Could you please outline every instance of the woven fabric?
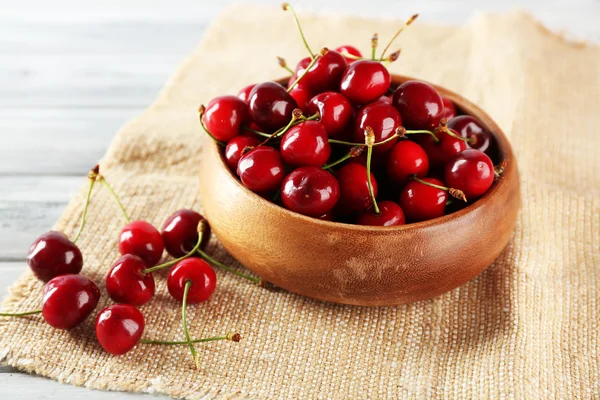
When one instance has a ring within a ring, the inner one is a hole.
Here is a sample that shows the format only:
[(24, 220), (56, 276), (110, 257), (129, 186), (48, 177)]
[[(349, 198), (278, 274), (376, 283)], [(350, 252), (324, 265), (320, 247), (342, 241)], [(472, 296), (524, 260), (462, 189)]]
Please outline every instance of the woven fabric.
[[(597, 152), (600, 121), (600, 49), (594, 45), (570, 43), (542, 28), (531, 17), (518, 12), (500, 15), (482, 15), (461, 27), (440, 27), (417, 22), (403, 33), (397, 43), (403, 49), (401, 58), (390, 67), (391, 71), (425, 79), (448, 87), (480, 105), (499, 123), (513, 144), (521, 173), (523, 205), (513, 239), (497, 261), (473, 281), (436, 299), (397, 307), (371, 308), (327, 304), (284, 292), (270, 292), (218, 271), (218, 288), (209, 302), (188, 308), (192, 335), (199, 338), (237, 330), (246, 338), (240, 343), (222, 342), (198, 345), (201, 369), (195, 370), (188, 348), (139, 345), (127, 354), (116, 358), (103, 351), (95, 340), (92, 316), (70, 333), (50, 328), (39, 316), (0, 320), (0, 360), (14, 367), (64, 382), (99, 389), (141, 391), (191, 398), (591, 398), (600, 396), (600, 159)], [(119, 131), (102, 162), (103, 172), (116, 188), (131, 215), (160, 226), (168, 215), (181, 207), (200, 209), (197, 176), (203, 141), (196, 114), (197, 106), (222, 93), (234, 93), (247, 84), (285, 76), (274, 56), (285, 56), (291, 64), (306, 55), (290, 15), (276, 9), (239, 6), (227, 10), (207, 31), (201, 45), (185, 60), (151, 108)], [(118, 256), (117, 237), (124, 220), (105, 190), (94, 193), (87, 227), (79, 243), (85, 258), (84, 272), (98, 283), (103, 295), (97, 310), (111, 303), (104, 289), (104, 276)], [(327, 15), (301, 17), (314, 51), (325, 45), (357, 44), (367, 54), (372, 33), (378, 32), (383, 43), (405, 18), (383, 21)], [(157, 274), (157, 294), (142, 310), (146, 319), (145, 338), (181, 340), (180, 305), (167, 294), (164, 274)], [(25, 271), (3, 303), (2, 310), (28, 310), (40, 307), (42, 284)], [(66, 209), (54, 228), (72, 234), (79, 224), (85, 189)], [(207, 250), (217, 258), (242, 269), (213, 239)]]

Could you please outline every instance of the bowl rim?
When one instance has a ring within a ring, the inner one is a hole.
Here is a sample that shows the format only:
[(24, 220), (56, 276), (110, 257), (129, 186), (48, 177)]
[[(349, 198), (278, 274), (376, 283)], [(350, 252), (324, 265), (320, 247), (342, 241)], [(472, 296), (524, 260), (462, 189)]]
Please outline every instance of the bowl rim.
[[(468, 115), (475, 116), (493, 135), (496, 140), (501, 160), (506, 161), (506, 166), (501, 178), (495, 181), (491, 188), (481, 197), (461, 210), (429, 220), (393, 226), (380, 226), (362, 225), (324, 220), (304, 215), (287, 209), (268, 200), (246, 188), (227, 165), (219, 144), (211, 140), (210, 149), (216, 152), (221, 163), (220, 167), (226, 170), (227, 178), (235, 182), (238, 187), (254, 198), (259, 204), (287, 217), (295, 219), (299, 222), (310, 223), (324, 227), (374, 233), (410, 231), (408, 230), (427, 228), (443, 224), (462, 217), (483, 207), (498, 196), (500, 192), (507, 184), (505, 177), (509, 176), (516, 167), (512, 149), (508, 140), (504, 133), (488, 114), (476, 105), (462, 96), (439, 85), (420, 79), (398, 74), (392, 74), (392, 83), (399, 85), (410, 80), (417, 80), (428, 83), (436, 88), (441, 95), (449, 98), (464, 111), (468, 111)], [(288, 81), (286, 78), (274, 80), (274, 82)]]

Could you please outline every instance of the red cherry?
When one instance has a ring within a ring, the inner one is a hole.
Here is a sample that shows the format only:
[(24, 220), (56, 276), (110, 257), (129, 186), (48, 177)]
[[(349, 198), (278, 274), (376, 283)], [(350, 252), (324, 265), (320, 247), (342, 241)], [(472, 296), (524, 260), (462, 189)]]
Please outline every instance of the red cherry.
[(128, 352), (138, 344), (144, 331), (145, 323), (143, 315), (136, 307), (126, 304), (116, 304), (104, 308), (98, 315), (95, 322), (96, 337), (100, 345), (108, 352), (114, 355), (121, 355)]
[(468, 147), (482, 151), (491, 157), (496, 154), (494, 153), (496, 148), (494, 139), (491, 133), (486, 129), (484, 127), (479, 120), (474, 117), (466, 115), (462, 115), (449, 120), (448, 127), (454, 129), (460, 136), (474, 140), (475, 141), (467, 144)]
[(427, 130), (431, 130), (438, 126), (444, 112), (443, 100), (435, 88), (429, 84), (421, 81), (412, 80), (405, 82), (396, 89), (393, 98), (393, 103), (400, 113), (406, 129)]
[(278, 151), (270, 147), (262, 146), (255, 148), (242, 156), (238, 164), (237, 173), (245, 187), (257, 193), (266, 193), (278, 190), (285, 175), (284, 167), (281, 155)]
[(230, 169), (236, 171), (238, 163), (242, 155), (242, 153), (246, 147), (255, 147), (259, 145), (261, 141), (255, 137), (251, 136), (238, 136), (229, 141), (226, 147), (225, 152), (225, 158), (226, 162)]
[[(434, 138), (430, 135), (423, 135), (423, 137), (417, 139), (419, 143), (425, 151), (429, 159), (430, 165), (433, 168), (439, 168), (445, 166), (448, 161), (455, 155), (467, 148), (466, 142), (451, 136), (442, 131), (434, 132), (440, 142), (436, 142)], [(457, 135), (457, 132), (450, 130)]]
[[(320, 93), (325, 91), (336, 90), (338, 87), (343, 74), (348, 66), (346, 59), (338, 52), (334, 50), (329, 50), (326, 54), (318, 58), (314, 64), (304, 76), (301, 81), (301, 85), (304, 86), (314, 93)], [(301, 60), (296, 66), (295, 75), (296, 79), (302, 76), (304, 72), (311, 60), (308, 57)]]
[(450, 120), (455, 117), (456, 117), (456, 110), (454, 105), (452, 101), (448, 98), (444, 96), (441, 96), (442, 98), (444, 108), (443, 117), (444, 118), (449, 121)]
[(213, 270), (207, 262), (198, 258), (189, 258), (183, 260), (178, 263), (170, 270), (167, 281), (168, 290), (172, 297), (181, 302), (183, 299), (186, 281), (192, 282), (188, 295), (187, 304), (199, 303), (205, 301), (211, 296), (215, 289), (216, 285), (216, 275)]
[[(365, 166), (357, 163), (348, 163), (337, 171), (337, 176), (340, 188), (340, 196), (336, 210), (341, 215), (347, 215), (356, 212), (364, 211), (373, 206), (368, 187), (367, 176), (367, 170)], [(374, 175), (371, 172), (371, 180), (375, 197), (377, 196), (377, 183)]]
[(376, 214), (371, 210), (366, 211), (359, 215), (357, 219), (357, 224), (361, 225), (378, 226), (396, 226), (405, 224), (405, 216), (400, 206), (392, 201), (381, 201), (377, 203), (381, 214)]
[(297, 104), (299, 109), (306, 115), (310, 114), (309, 109), (309, 102), (312, 97), (312, 93), (309, 89), (302, 85), (298, 84), (288, 93), (293, 97)]
[(81, 271), (83, 264), (83, 258), (81, 252), (77, 246), (66, 237), (63, 233), (55, 231), (49, 231), (38, 237), (31, 245), (27, 255), (27, 263), (35, 275), (41, 280), (46, 282), (57, 276), (65, 274), (77, 274)]
[(243, 101), (247, 103), (248, 103), (249, 97), (249, 95), (252, 90), (256, 85), (254, 83), (243, 88), (239, 91), (237, 96)]
[(106, 288), (108, 293), (112, 300), (118, 303), (124, 303), (133, 305), (138, 307), (143, 305), (149, 301), (153, 296), (155, 292), (155, 282), (151, 273), (143, 273), (142, 271), (147, 268), (146, 265), (142, 259), (132, 254), (126, 254), (117, 260), (117, 262), (113, 265), (106, 278)]
[[(433, 187), (417, 181), (410, 181), (404, 188), (401, 193), (399, 202), (405, 214), (407, 220), (414, 222), (423, 221), (443, 216), (448, 196), (446, 191)], [(423, 178), (422, 180), (433, 184), (443, 186), (444, 183), (434, 178)]]
[(68, 330), (73, 328), (83, 322), (96, 306), (100, 297), (100, 292), (95, 283), (85, 276), (74, 274), (67, 274), (58, 276), (52, 279), (43, 288), (42, 313), (44, 320), (51, 326), (58, 329)]
[(251, 116), (255, 123), (264, 129), (274, 131), (287, 125), (291, 119), (293, 110), (297, 108), (297, 104), (293, 97), (288, 93), (284, 87), (275, 82), (265, 82), (256, 85), (250, 93), (248, 102)]
[(370, 103), (378, 99), (386, 93), (390, 86), (391, 82), (391, 76), (388, 70), (382, 63), (371, 60), (361, 60), (353, 63), (346, 70), (341, 79), (340, 88), (340, 92), (352, 102), (356, 104), (365, 104)]
[(494, 167), (490, 158), (484, 153), (475, 149), (467, 149), (454, 156), (447, 164), (445, 170), (445, 180), (448, 186), (462, 191), (468, 200), (473, 200), (483, 195), (491, 186), (494, 180)]
[(328, 136), (324, 126), (319, 121), (305, 121), (289, 129), (283, 136), (280, 146), (281, 155), (286, 164), (293, 166), (323, 166), (327, 161), (331, 153), (331, 148), (328, 141)]
[[(198, 241), (198, 226), (200, 222), (205, 219), (202, 215), (192, 210), (186, 209), (181, 209), (172, 214), (164, 223), (162, 229), (162, 235), (165, 248), (170, 255), (176, 258), (184, 256), (194, 249)], [(203, 237), (199, 248), (204, 249), (210, 240), (211, 233), (210, 226), (207, 222), (204, 226)]]
[(246, 124), (250, 122), (249, 112), (247, 103), (236, 96), (229, 95), (217, 97), (210, 101), (204, 112), (203, 119), (206, 128), (214, 138), (220, 141), (227, 142), (239, 134), (243, 124)]
[(160, 232), (151, 224), (145, 221), (139, 220), (128, 223), (122, 230), (119, 239), (119, 250), (122, 255), (127, 254), (132, 254), (138, 256), (146, 263), (147, 267), (151, 267), (157, 264), (161, 258), (164, 248), (164, 243)]
[[(391, 105), (381, 102), (376, 102), (365, 106), (358, 111), (355, 119), (354, 140), (358, 143), (364, 143), (365, 139), (364, 131), (368, 125), (373, 129), (375, 136), (375, 143), (383, 141), (396, 134), (396, 129), (402, 125), (402, 119), (399, 112)], [(381, 154), (386, 153), (395, 145), (395, 139), (385, 144), (373, 147), (373, 154)]]
[(340, 194), (339, 184), (332, 174), (320, 168), (312, 166), (308, 166), (299, 168), (290, 173), (283, 181), (281, 191), (281, 199), (286, 208), (302, 214), (314, 217), (318, 217), (331, 211), (338, 201)]
[(402, 185), (406, 184), (411, 176), (415, 175), (419, 177), (426, 177), (429, 170), (429, 160), (424, 149), (414, 142), (407, 140), (403, 140), (396, 143), (390, 152), (387, 159), (387, 172), (389, 177), (396, 183)]
[(325, 128), (330, 137), (342, 134), (345, 130), (353, 115), (353, 111), (351, 103), (344, 96), (339, 93), (330, 91), (319, 94), (311, 99), (308, 106), (309, 114), (319, 113), (319, 119)]
[[(355, 47), (351, 45), (344, 45), (335, 49), (335, 50), (343, 55), (343, 53), (345, 53), (358, 57), (362, 57), (362, 53)], [(347, 57), (345, 57), (346, 60), (348, 64), (349, 65), (357, 60)]]

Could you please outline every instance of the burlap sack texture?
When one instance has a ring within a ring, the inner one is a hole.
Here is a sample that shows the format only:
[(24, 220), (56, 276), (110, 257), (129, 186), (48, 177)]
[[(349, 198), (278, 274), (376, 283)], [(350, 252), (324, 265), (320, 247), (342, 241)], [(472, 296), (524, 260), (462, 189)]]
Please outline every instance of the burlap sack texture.
[[(109, 356), (95, 341), (92, 318), (70, 333), (51, 329), (38, 317), (0, 321), (0, 358), (9, 365), (67, 383), (99, 389), (156, 392), (189, 398), (591, 398), (600, 396), (599, 330), (600, 294), (600, 161), (597, 151), (600, 116), (600, 47), (568, 42), (548, 32), (527, 15), (518, 12), (502, 15), (482, 15), (463, 27), (439, 27), (417, 22), (401, 36), (402, 57), (390, 70), (440, 83), (481, 105), (506, 131), (516, 151), (522, 178), (523, 207), (513, 239), (496, 263), (469, 284), (433, 300), (391, 308), (363, 308), (322, 303), (287, 293), (271, 293), (218, 271), (219, 287), (209, 302), (189, 309), (195, 338), (239, 329), (246, 339), (240, 343), (224, 342), (198, 346), (202, 368), (196, 372), (187, 348), (140, 345), (122, 357)], [(247, 84), (284, 76), (274, 57), (279, 54), (294, 62), (305, 54), (290, 15), (278, 10), (237, 6), (227, 10), (208, 30), (202, 43), (181, 66), (154, 104), (141, 116), (120, 130), (102, 162), (105, 174), (113, 182), (132, 215), (160, 225), (170, 212), (183, 207), (199, 208), (197, 173), (203, 143), (196, 117), (197, 106), (218, 94), (233, 93)], [(89, 224), (80, 242), (85, 259), (84, 273), (103, 286), (105, 274), (117, 256), (117, 235), (123, 222), (109, 197), (101, 190), (94, 195)], [(384, 21), (326, 15), (302, 17), (312, 48), (357, 43), (366, 54), (373, 31), (388, 39), (406, 16)], [(142, 309), (147, 321), (146, 338), (182, 339), (179, 305), (167, 295), (163, 273), (157, 281), (157, 296)], [(39, 307), (42, 285), (25, 271), (2, 306), (3, 310), (27, 310)], [(83, 200), (83, 191), (67, 208), (55, 227), (71, 234), (77, 228)], [(235, 263), (213, 239), (208, 251), (227, 263)], [(98, 309), (111, 301), (104, 295)]]

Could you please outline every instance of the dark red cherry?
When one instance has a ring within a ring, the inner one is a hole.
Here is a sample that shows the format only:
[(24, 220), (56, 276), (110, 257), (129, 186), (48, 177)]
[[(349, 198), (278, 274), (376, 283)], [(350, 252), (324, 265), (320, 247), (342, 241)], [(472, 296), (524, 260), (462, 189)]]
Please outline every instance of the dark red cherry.
[[(192, 251), (197, 243), (198, 239), (198, 226), (201, 220), (206, 220), (202, 215), (192, 210), (186, 209), (181, 209), (172, 214), (164, 223), (162, 229), (162, 235), (165, 248), (170, 255), (176, 258), (182, 257)], [(200, 245), (200, 249), (204, 249), (210, 240), (211, 233), (210, 226), (207, 222), (204, 227), (202, 240)]]
[(146, 221), (138, 220), (129, 223), (122, 229), (119, 240), (119, 250), (122, 255), (127, 254), (132, 254), (138, 256), (145, 262), (149, 268), (157, 264), (161, 258), (164, 248), (164, 243), (161, 234), (153, 225)]
[(153, 296), (155, 292), (155, 282), (152, 273), (143, 273), (142, 271), (147, 268), (145, 262), (137, 256), (131, 254), (127, 254), (119, 258), (113, 266), (106, 277), (106, 289), (112, 300), (118, 303), (130, 304), (138, 307), (143, 305), (149, 301)]
[(391, 84), (391, 76), (388, 70), (382, 63), (371, 60), (360, 60), (351, 64), (344, 73), (341, 79), (340, 88), (340, 92), (352, 102), (356, 104), (365, 104), (373, 102), (382, 96), (385, 95)]
[[(376, 102), (365, 106), (359, 110), (356, 116), (354, 124), (354, 141), (358, 143), (364, 143), (365, 139), (365, 128), (368, 126), (373, 129), (375, 136), (375, 143), (383, 141), (394, 135), (398, 127), (402, 125), (402, 119), (399, 112), (392, 106), (383, 102)], [(379, 154), (387, 153), (394, 145), (396, 141), (393, 140), (385, 144), (373, 147), (373, 154)]]
[(237, 96), (243, 101), (247, 103), (248, 103), (250, 93), (254, 87), (255, 86), (257, 86), (254, 83), (243, 88), (239, 91)]
[[(309, 72), (301, 79), (300, 84), (316, 94), (326, 91), (337, 90), (339, 86), (341, 78), (348, 65), (346, 59), (338, 52), (334, 50), (329, 50), (325, 55), (320, 57), (309, 70)], [(302, 76), (311, 59), (304, 58), (297, 64), (294, 77), (298, 78)]]
[(331, 153), (331, 148), (328, 140), (328, 136), (324, 126), (319, 121), (305, 121), (289, 129), (283, 136), (280, 146), (281, 155), (286, 164), (296, 167), (303, 166), (323, 166), (327, 161)]
[(330, 137), (334, 137), (343, 133), (346, 129), (353, 116), (353, 109), (351, 103), (344, 96), (339, 93), (330, 91), (319, 94), (311, 99), (308, 106), (309, 114), (319, 113), (319, 119), (325, 128)]
[[(455, 155), (467, 148), (466, 142), (451, 136), (444, 132), (439, 132), (435, 132), (435, 133), (440, 142), (436, 142), (430, 134), (420, 135), (421, 137), (416, 139), (427, 154), (430, 163), (430, 167), (435, 168), (439, 168), (444, 167), (449, 160)], [(457, 135), (458, 132), (452, 131)]]
[[(335, 50), (343, 55), (345, 53), (358, 57), (362, 57), (362, 53), (355, 47), (351, 45), (344, 45), (335, 49)], [(346, 60), (348, 64), (349, 65), (357, 60), (347, 57), (345, 57)]]
[(42, 314), (45, 321), (54, 328), (68, 330), (73, 328), (83, 322), (96, 306), (100, 297), (100, 292), (95, 283), (85, 276), (74, 274), (67, 274), (58, 276), (50, 280), (44, 287), (42, 305)]
[(238, 164), (237, 173), (245, 187), (257, 193), (268, 193), (277, 190), (280, 186), (285, 176), (283, 161), (280, 153), (276, 150), (270, 147), (260, 146), (243, 155)]
[(488, 130), (484, 128), (480, 121), (474, 117), (466, 115), (462, 115), (449, 120), (448, 127), (454, 129), (461, 137), (470, 138), (475, 141), (467, 144), (468, 147), (482, 151), (491, 157), (495, 154), (496, 148), (494, 139), (492, 135)]
[(242, 125), (250, 122), (249, 112), (247, 103), (236, 96), (227, 95), (217, 97), (210, 101), (202, 117), (206, 128), (212, 135), (216, 139), (220, 141), (227, 142), (240, 134)]
[(226, 162), (230, 169), (234, 171), (236, 170), (239, 161), (245, 148), (258, 146), (261, 142), (259, 139), (253, 136), (238, 136), (229, 141), (226, 147), (225, 152), (225, 158)]
[(448, 97), (442, 96), (441, 95), (442, 99), (444, 108), (443, 118), (446, 118), (447, 121), (451, 120), (452, 118), (456, 117), (456, 111), (455, 107), (453, 103)]
[(406, 129), (425, 130), (431, 130), (438, 126), (444, 112), (443, 100), (435, 88), (429, 84), (421, 81), (412, 80), (405, 82), (396, 89), (393, 98), (393, 103), (400, 113)]
[(98, 315), (95, 322), (96, 337), (100, 345), (108, 352), (114, 355), (121, 355), (126, 353), (135, 347), (139, 342), (144, 331), (145, 323), (143, 315), (136, 307), (126, 304), (116, 304), (104, 308)]
[(295, 100), (298, 107), (303, 113), (303, 114), (307, 116), (310, 114), (308, 106), (309, 102), (312, 97), (312, 93), (309, 89), (304, 86), (299, 84), (295, 86), (289, 93)]
[[(423, 221), (443, 216), (448, 196), (446, 191), (413, 180), (408, 183), (401, 192), (399, 203), (404, 212), (406, 219), (412, 222)], [(423, 178), (423, 181), (442, 186), (445, 184), (434, 178)]]
[(265, 82), (256, 85), (250, 93), (248, 103), (251, 116), (254, 122), (264, 129), (274, 131), (287, 125), (291, 119), (293, 110), (297, 108), (297, 104), (293, 97), (289, 94), (283, 86), (275, 82)]
[(400, 206), (396, 203), (392, 201), (378, 201), (378, 207), (381, 213), (376, 215), (372, 209), (365, 211), (358, 216), (357, 220), (357, 224), (361, 225), (378, 226), (396, 226), (405, 224), (405, 216)]
[(392, 181), (401, 185), (406, 184), (411, 176), (415, 175), (419, 177), (426, 177), (429, 170), (429, 161), (425, 150), (416, 143), (408, 140), (402, 140), (396, 143), (388, 155), (386, 167), (388, 175)]
[(473, 200), (483, 195), (491, 186), (494, 180), (494, 167), (490, 158), (484, 153), (475, 149), (467, 149), (457, 154), (446, 164), (445, 173), (445, 181), (448, 186), (462, 191), (468, 200)]
[(339, 184), (332, 174), (320, 168), (312, 166), (305, 166), (297, 169), (287, 175), (282, 184), (281, 191), (281, 199), (287, 209), (306, 215), (314, 217), (318, 217), (330, 212), (334, 207), (339, 199), (340, 193)]
[[(347, 215), (356, 212), (364, 211), (373, 206), (368, 187), (367, 176), (367, 171), (366, 167), (358, 163), (348, 163), (337, 171), (337, 176), (340, 188), (340, 196), (336, 210), (340, 215)], [(371, 172), (371, 180), (375, 197), (377, 196), (377, 182), (374, 175)]]
[(38, 237), (31, 245), (27, 255), (27, 263), (35, 275), (41, 280), (46, 282), (57, 276), (65, 274), (77, 274), (81, 271), (83, 264), (83, 258), (81, 252), (77, 246), (66, 237), (63, 233), (55, 231), (49, 231)]
[(216, 275), (213, 270), (207, 262), (198, 258), (190, 258), (182, 260), (178, 263), (170, 270), (167, 281), (168, 290), (172, 297), (181, 302), (183, 301), (184, 292), (186, 281), (192, 281), (188, 294), (187, 303), (192, 304), (205, 301), (211, 296), (215, 289), (216, 285)]

